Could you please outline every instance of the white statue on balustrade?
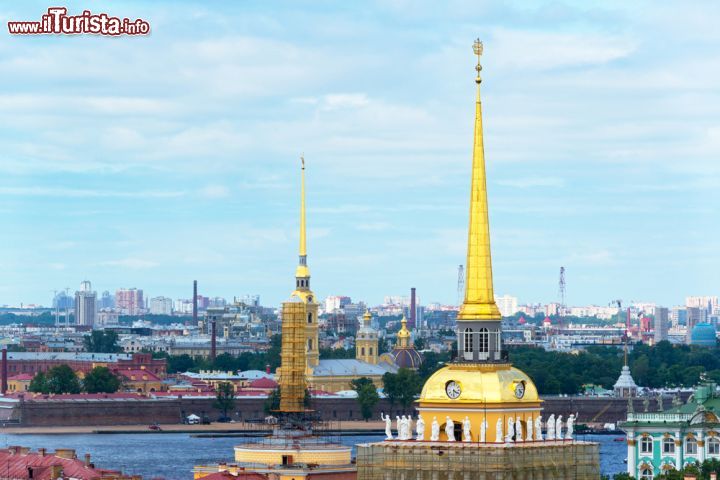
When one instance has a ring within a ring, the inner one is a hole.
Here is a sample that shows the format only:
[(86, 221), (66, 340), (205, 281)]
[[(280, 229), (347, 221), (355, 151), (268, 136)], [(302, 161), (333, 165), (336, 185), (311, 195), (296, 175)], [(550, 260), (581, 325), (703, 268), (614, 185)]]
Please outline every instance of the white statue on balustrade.
[(401, 439), (402, 421), (400, 417), (396, 415), (395, 427), (396, 431), (396, 435), (398, 439)]
[(447, 437), (447, 441), (455, 441), (454, 430), (454, 423), (451, 418), (448, 415), (446, 418), (445, 432)]
[(503, 423), (501, 418), (498, 418), (496, 425), (496, 436), (495, 441), (496, 443), (500, 443), (502, 442), (503, 434)]
[(484, 444), (486, 441), (486, 435), (488, 426), (488, 422), (484, 417), (481, 424), (480, 433), (479, 441)]
[(535, 440), (539, 441), (543, 441), (542, 424), (542, 415), (537, 415), (539, 416), (535, 418)]
[(515, 434), (514, 427), (515, 423), (513, 417), (509, 417), (507, 421), (507, 431), (505, 437), (505, 442), (512, 442)]
[(433, 417), (433, 421), (431, 425), (431, 436), (430, 440), (433, 441), (438, 441), (439, 439), (439, 435), (440, 429), (439, 424), (436, 417)]
[(389, 440), (393, 439), (392, 430), (392, 420), (390, 415), (386, 415), (385, 416), (383, 412), (381, 412), (381, 420), (385, 422), (385, 429), (386, 439)]
[(397, 436), (399, 440), (406, 440), (407, 438), (407, 423), (405, 415), (402, 415), (399, 420), (398, 423), (398, 429)]
[(516, 426), (515, 431), (516, 429), (516, 433), (515, 442), (519, 442), (523, 441), (522, 428), (522, 419), (519, 417), (517, 417), (516, 422)]
[(555, 438), (555, 418), (554, 414), (551, 414), (548, 418), (546, 425), (547, 435), (547, 440), (554, 440)]
[(573, 439), (574, 429), (574, 424), (576, 420), (577, 416), (577, 414), (571, 414), (568, 418), (567, 422), (566, 423), (566, 428), (567, 430), (565, 438), (571, 440)]
[(410, 440), (412, 436), (412, 420), (410, 416), (406, 416), (408, 417), (404, 417), (404, 421), (403, 422), (404, 426), (403, 439), (406, 440)]
[(533, 420), (531, 416), (528, 416), (526, 420), (526, 429), (527, 431), (525, 440), (528, 441), (532, 441), (533, 439)]
[(470, 442), (472, 441), (471, 432), (471, 423), (468, 416), (466, 416), (463, 422), (463, 442)]
[(416, 424), (416, 440), (421, 441), (425, 440), (424, 439), (424, 435), (425, 423), (421, 415), (422, 414), (418, 414), (418, 418)]
[(562, 440), (563, 438), (562, 430), (563, 426), (562, 421), (562, 415), (558, 415), (556, 421), (555, 434), (555, 438), (558, 440)]

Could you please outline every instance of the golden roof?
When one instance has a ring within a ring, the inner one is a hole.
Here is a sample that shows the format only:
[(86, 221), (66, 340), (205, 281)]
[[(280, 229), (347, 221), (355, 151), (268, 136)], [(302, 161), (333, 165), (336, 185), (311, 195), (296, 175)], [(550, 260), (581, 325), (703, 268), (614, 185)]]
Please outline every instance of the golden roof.
[(410, 332), (407, 328), (407, 320), (403, 314), (403, 316), (401, 320), (401, 328), (398, 332), (397, 335), (398, 339), (402, 338), (406, 338), (410, 337)]
[[(475, 404), (479, 406), (487, 404), (517, 404), (536, 403), (540, 402), (537, 389), (530, 377), (520, 370), (508, 364), (465, 364), (460, 363), (449, 365), (437, 371), (427, 380), (422, 391), (419, 402), (423, 407), (429, 404)], [(455, 399), (449, 399), (446, 389), (448, 383), (453, 381), (460, 385), (461, 394)], [(516, 396), (516, 388), (519, 383), (524, 383), (524, 394), (521, 399)]]
[(477, 40), (473, 46), (474, 53), (478, 56), (476, 85), (477, 89), (472, 164), (470, 210), (466, 267), (465, 297), (457, 317), (458, 322), (465, 321), (501, 321), (501, 315), (494, 299), (487, 194), (480, 87), (481, 82), (480, 75), (481, 68), (480, 59), (483, 50), (482, 43)]

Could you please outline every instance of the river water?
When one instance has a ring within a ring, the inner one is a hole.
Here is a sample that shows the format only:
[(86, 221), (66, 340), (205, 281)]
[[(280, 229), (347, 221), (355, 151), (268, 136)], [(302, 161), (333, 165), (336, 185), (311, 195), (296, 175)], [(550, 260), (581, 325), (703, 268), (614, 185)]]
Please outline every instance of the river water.
[[(252, 439), (232, 437), (208, 438), (199, 438), (180, 433), (124, 434), (57, 434), (49, 435), (5, 434), (0, 433), (0, 441), (3, 447), (15, 445), (30, 447), (34, 450), (45, 447), (50, 451), (60, 448), (75, 448), (78, 457), (83, 458), (84, 453), (90, 453), (94, 464), (101, 468), (121, 470), (126, 474), (142, 475), (145, 480), (160, 478), (170, 480), (191, 479), (193, 466), (233, 461), (233, 446)], [(618, 436), (600, 435), (578, 436), (580, 440), (594, 441), (600, 443), (602, 473), (609, 475), (625, 471), (626, 443), (615, 441)], [(382, 440), (384, 436), (351, 436), (341, 437), (342, 444), (349, 445)]]

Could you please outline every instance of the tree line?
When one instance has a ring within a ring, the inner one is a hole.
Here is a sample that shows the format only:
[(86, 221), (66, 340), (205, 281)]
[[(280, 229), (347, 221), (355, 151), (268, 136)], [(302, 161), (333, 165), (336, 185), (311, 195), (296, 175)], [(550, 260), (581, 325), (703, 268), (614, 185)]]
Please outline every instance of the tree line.
[(61, 364), (51, 368), (46, 372), (38, 372), (31, 381), (28, 387), (29, 392), (47, 394), (77, 394), (82, 392), (89, 393), (116, 393), (122, 385), (122, 379), (104, 366), (96, 366), (81, 379), (71, 367), (65, 364)]

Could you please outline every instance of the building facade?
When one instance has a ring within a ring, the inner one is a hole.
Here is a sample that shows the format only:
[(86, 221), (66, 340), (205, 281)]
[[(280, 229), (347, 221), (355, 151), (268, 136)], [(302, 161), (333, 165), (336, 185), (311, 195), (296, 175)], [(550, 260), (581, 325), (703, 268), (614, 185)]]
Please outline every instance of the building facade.
[(627, 434), (627, 471), (632, 477), (647, 480), (651, 480), (669, 470), (682, 468), (688, 464), (701, 463), (707, 459), (720, 459), (720, 418), (716, 415), (720, 408), (720, 401), (714, 383), (708, 383), (698, 387), (686, 404), (675, 404), (670, 410), (647, 413), (628, 413), (627, 420), (619, 425)]
[(125, 288), (116, 290), (115, 299), (115, 308), (121, 313), (127, 315), (137, 315), (141, 314), (145, 307), (143, 293), (142, 289), (133, 288), (123, 289)]
[(97, 292), (93, 291), (92, 290), (90, 281), (83, 281), (80, 286), (80, 290), (75, 292), (75, 310), (76, 324), (79, 326), (93, 327), (97, 321), (97, 314), (98, 310), (97, 305)]
[(668, 339), (669, 315), (668, 308), (664, 307), (654, 307), (654, 342), (657, 343)]

